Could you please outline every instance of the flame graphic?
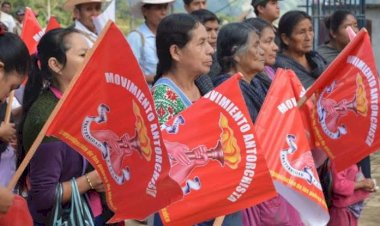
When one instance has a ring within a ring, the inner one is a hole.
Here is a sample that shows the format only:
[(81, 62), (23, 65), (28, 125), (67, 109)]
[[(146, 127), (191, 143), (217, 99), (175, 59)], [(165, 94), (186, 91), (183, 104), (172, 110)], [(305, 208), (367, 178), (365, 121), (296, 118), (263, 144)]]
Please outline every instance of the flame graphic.
[(140, 151), (147, 161), (150, 161), (151, 159), (152, 152), (150, 142), (148, 135), (147, 129), (145, 125), (139, 108), (137, 104), (133, 101), (132, 102), (133, 106), (133, 110), (135, 117), (136, 115), (136, 120), (135, 124), (137, 132), (137, 138), (140, 145)]
[(234, 137), (233, 130), (229, 127), (228, 123), (228, 119), (222, 114), (220, 114), (219, 125), (222, 130), (221, 135), (221, 146), (224, 153), (224, 163), (228, 165), (231, 169), (236, 169), (241, 160), (240, 150), (237, 143), (237, 139)]
[(368, 101), (366, 97), (366, 92), (362, 77), (358, 73), (356, 80), (357, 84), (356, 95), (356, 108), (357, 112), (363, 116), (366, 116), (368, 111)]

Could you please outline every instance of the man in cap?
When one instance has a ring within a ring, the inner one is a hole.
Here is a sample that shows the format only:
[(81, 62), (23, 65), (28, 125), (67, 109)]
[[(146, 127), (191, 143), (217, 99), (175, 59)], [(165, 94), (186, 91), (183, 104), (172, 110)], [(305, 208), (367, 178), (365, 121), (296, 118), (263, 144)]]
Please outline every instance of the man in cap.
[(67, 0), (63, 7), (67, 11), (72, 11), (74, 15), (74, 27), (79, 30), (85, 35), (90, 46), (92, 46), (97, 39), (97, 35), (95, 26), (93, 22), (92, 18), (97, 16), (101, 13), (102, 3), (108, 0)]
[(188, 13), (190, 13), (196, 10), (205, 9), (207, 9), (207, 0), (183, 0), (185, 9)]
[[(255, 13), (257, 17), (263, 19), (271, 24), (273, 24), (274, 21), (280, 17), (280, 10), (278, 0), (251, 0), (251, 4), (254, 9), (254, 13)], [(273, 26), (274, 31), (276, 35), (275, 43), (279, 46), (280, 42), (280, 40), (277, 33), (277, 27)]]
[(278, 2), (278, 0), (252, 0), (251, 5), (253, 6), (255, 14), (257, 15), (257, 17), (261, 18), (267, 21), (272, 24), (274, 21), (280, 17), (280, 10)]
[(145, 76), (146, 81), (151, 84), (153, 81), (156, 71), (158, 60), (156, 52), (156, 34), (158, 26), (161, 20), (166, 17), (169, 12), (169, 4), (176, 0), (138, 0), (131, 6), (131, 10), (132, 14), (135, 18), (139, 18), (143, 17), (145, 19), (144, 23), (139, 26), (128, 35), (127, 39), (136, 58)]
[(14, 30), (14, 31), (17, 35), (21, 35), (21, 33), (23, 26), (23, 22), (25, 14), (25, 9), (21, 8), (17, 10), (15, 14), (16, 14), (16, 26)]

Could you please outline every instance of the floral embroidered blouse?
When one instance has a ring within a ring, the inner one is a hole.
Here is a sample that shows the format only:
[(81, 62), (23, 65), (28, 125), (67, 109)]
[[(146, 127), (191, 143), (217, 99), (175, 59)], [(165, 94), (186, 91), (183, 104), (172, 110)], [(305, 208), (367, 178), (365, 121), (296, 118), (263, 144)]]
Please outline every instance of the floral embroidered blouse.
[(168, 78), (160, 78), (153, 87), (152, 91), (158, 117), (159, 123), (161, 124), (166, 123), (170, 119), (191, 105), (191, 102), (176, 84)]

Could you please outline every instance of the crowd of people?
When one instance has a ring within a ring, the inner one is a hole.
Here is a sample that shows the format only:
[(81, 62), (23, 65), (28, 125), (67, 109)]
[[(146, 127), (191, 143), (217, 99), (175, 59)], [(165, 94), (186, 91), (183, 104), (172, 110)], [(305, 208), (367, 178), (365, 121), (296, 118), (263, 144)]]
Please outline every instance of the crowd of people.
[[(306, 12), (295, 10), (287, 12), (280, 17), (280, 8), (277, 0), (251, 0), (256, 17), (222, 25), (217, 15), (207, 9), (207, 0), (183, 0), (186, 13), (169, 14), (170, 5), (176, 0), (137, 0), (130, 6), (135, 17), (143, 19), (143, 23), (131, 31), (126, 38), (151, 89), (159, 121), (161, 125), (188, 107), (234, 74), (240, 72), (244, 78), (240, 81), (240, 87), (252, 121), (254, 124), (278, 68), (287, 68), (293, 70), (305, 88), (309, 88), (350, 41), (345, 29), (350, 25), (358, 33), (358, 22), (350, 11), (338, 10), (324, 20), (329, 33), (329, 41), (313, 50), (314, 31), (312, 18)], [(83, 63), (86, 55), (98, 37), (92, 18), (101, 13), (103, 0), (67, 0), (63, 8), (73, 13), (75, 23), (68, 28), (59, 28), (47, 32), (38, 43), (37, 52), (30, 57), (26, 46), (18, 36), (22, 28), (23, 9), (16, 11), (17, 21), (7, 13), (8, 2), (1, 3), (0, 22), (0, 95), (1, 100), (0, 153), (0, 215), (5, 214), (12, 204), (13, 194), (5, 188), (16, 168), (16, 163), (22, 160), (57, 103), (69, 85), (71, 80)], [(18, 190), (25, 193), (35, 226), (51, 225), (51, 213), (55, 204), (57, 184), (62, 186), (62, 204), (68, 204), (71, 198), (71, 179), (75, 178), (80, 194), (85, 194), (96, 225), (105, 225), (112, 215), (106, 204), (103, 184), (97, 171), (77, 152), (60, 140), (44, 137), (18, 186)], [(320, 167), (327, 166), (328, 170), (322, 172), (331, 174), (331, 188), (330, 221), (329, 226), (357, 226), (364, 199), (376, 188), (370, 177), (369, 157), (339, 173), (327, 160)], [(223, 221), (223, 225), (265, 226), (286, 225), (298, 226), (304, 224), (297, 210), (279, 194), (274, 198), (241, 211), (227, 215)], [(18, 100), (22, 105), (21, 113), (15, 113), (10, 122), (5, 122), (4, 117), (7, 106), (6, 98), (11, 91), (19, 88), (27, 75), (28, 79), (23, 90), (23, 96)], [(137, 224), (163, 225), (159, 215), (154, 214), (147, 219), (131, 222)], [(211, 219), (196, 225), (213, 225), (215, 219)], [(201, 160), (187, 160), (188, 162), (197, 161), (191, 164), (202, 164)], [(278, 28), (272, 23), (279, 18)], [(169, 91), (175, 98), (166, 98)]]

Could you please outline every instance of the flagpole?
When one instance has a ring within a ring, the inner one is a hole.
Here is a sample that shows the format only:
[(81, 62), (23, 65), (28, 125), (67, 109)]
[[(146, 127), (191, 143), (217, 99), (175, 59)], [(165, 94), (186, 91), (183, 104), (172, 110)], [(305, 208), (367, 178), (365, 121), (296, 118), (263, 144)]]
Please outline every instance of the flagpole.
[(217, 217), (216, 217), (214, 221), (213, 226), (222, 226), (225, 216), (225, 215)]
[(11, 114), (12, 107), (14, 95), (14, 90), (13, 90), (8, 97), (8, 104), (6, 109), (5, 120), (4, 118), (4, 123), (8, 123), (10, 122)]
[(92, 55), (109, 28), (111, 26), (112, 22), (109, 21), (106, 25), (105, 28), (98, 38), (96, 42), (89, 52), (86, 56), (85, 60), (81, 69), (77, 73), (72, 80), (68, 88), (56, 106), (36, 138), (23, 160), (10, 181), (7, 187), (11, 192), (16, 185), (19, 179), (31, 160), (40, 144), (44, 138), (47, 131), (56, 115), (61, 107), (69, 92), (73, 87), (76, 81), (79, 77), (83, 69)]

